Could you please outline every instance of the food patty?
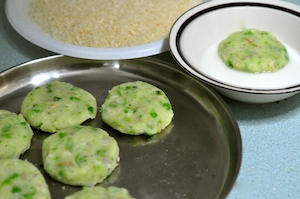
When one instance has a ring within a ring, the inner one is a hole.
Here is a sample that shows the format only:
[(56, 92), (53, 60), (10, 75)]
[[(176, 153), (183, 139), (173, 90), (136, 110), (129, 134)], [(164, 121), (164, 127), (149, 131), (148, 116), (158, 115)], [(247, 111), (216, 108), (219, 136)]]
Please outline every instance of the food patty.
[(0, 110), (0, 159), (5, 158), (20, 158), (18, 157), (31, 147), (31, 141), (33, 136), (33, 132), (30, 126), (25, 120), (21, 114), (17, 115), (18, 114), (5, 110)]
[(55, 81), (42, 86), (37, 87), (30, 92), (25, 98), (22, 104), (21, 108), (21, 112), (29, 124), (34, 127), (43, 131), (53, 133), (61, 129), (67, 128), (71, 126), (78, 125), (91, 118), (92, 119), (96, 117), (97, 111), (97, 107), (96, 100), (94, 96), (88, 92), (71, 84), (64, 82)]
[(285, 46), (270, 32), (262, 31), (255, 29), (245, 29), (245, 30), (232, 33), (226, 39), (222, 40), (219, 46), (218, 52), (220, 57), (225, 64), (231, 68), (243, 71), (250, 72), (258, 73), (265, 72), (274, 72), (278, 70), (284, 66), (289, 62), (289, 58), (287, 50)]
[(78, 125), (76, 126), (61, 130), (56, 133), (51, 135), (44, 140), (42, 147), (42, 153), (44, 168), (51, 177), (63, 183), (73, 185), (92, 186), (102, 181), (114, 170), (118, 163), (119, 159), (119, 148), (115, 139), (102, 129), (89, 126)]
[(103, 187), (98, 186), (94, 187), (85, 187), (80, 191), (76, 192), (69, 196), (65, 197), (65, 199), (101, 199), (134, 199), (129, 193), (127, 189), (113, 186), (109, 187)]
[(173, 116), (173, 112), (171, 104), (168, 98), (162, 90), (148, 83), (140, 81), (134, 81), (121, 84), (114, 87), (109, 91), (109, 93), (101, 107), (101, 113), (103, 121), (115, 129), (123, 133), (133, 135), (145, 134), (148, 135), (153, 135), (160, 132), (164, 129), (171, 123)]
[(0, 198), (3, 199), (51, 199), (50, 194), (48, 186), (41, 172), (31, 163), (23, 160), (17, 159), (0, 159)]

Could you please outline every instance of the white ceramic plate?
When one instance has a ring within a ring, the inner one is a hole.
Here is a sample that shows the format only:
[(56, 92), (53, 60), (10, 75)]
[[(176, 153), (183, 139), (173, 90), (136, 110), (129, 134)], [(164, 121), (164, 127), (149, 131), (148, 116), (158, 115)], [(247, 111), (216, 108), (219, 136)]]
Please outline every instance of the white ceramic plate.
[[(299, 29), (297, 28), (300, 24), (300, 8), (293, 4), (282, 1), (274, 0), (255, 0), (250, 3), (237, 0), (216, 0), (198, 6), (186, 13), (176, 22), (171, 31), (170, 39), (171, 51), (184, 67), (198, 75), (199, 73), (209, 79), (220, 82), (225, 85), (246, 89), (265, 90), (283, 89), (299, 85), (300, 83), (300, 70), (299, 66), (300, 60), (300, 54), (299, 50), (300, 46), (298, 42), (300, 33)], [(265, 73), (257, 74), (242, 72), (230, 69), (222, 62), (218, 55), (218, 44), (230, 34), (234, 32), (242, 30), (244, 28), (254, 28), (271, 32), (286, 46), (289, 54), (290, 60), (286, 66), (274, 73)]]
[(100, 48), (84, 47), (65, 43), (54, 39), (42, 32), (36, 25), (32, 23), (29, 16), (28, 17), (29, 0), (6, 0), (5, 9), (7, 17), (10, 23), (15, 30), (22, 36), (26, 39), (34, 44), (43, 48), (57, 53), (74, 57), (90, 59), (99, 60), (105, 60), (126, 59), (137, 58), (149, 56), (158, 54), (163, 52), (168, 51), (168, 39), (164, 39), (160, 40), (147, 44), (129, 47), (115, 48)]
[[(283, 99), (299, 92), (300, 90), (300, 46), (299, 42), (300, 29), (298, 28), (300, 24), (300, 7), (294, 4), (277, 0), (253, 0), (249, 1), (241, 0), (213, 0), (195, 7), (184, 14), (176, 21), (171, 30), (169, 43), (171, 53), (181, 66), (193, 75), (217, 89), (220, 93), (228, 97), (242, 101), (260, 103), (270, 102)], [(249, 73), (233, 70), (226, 66), (221, 60), (218, 55), (218, 44), (229, 35), (234, 32), (242, 30), (244, 28), (253, 28), (271, 32), (286, 46), (289, 54), (290, 61), (286, 66), (274, 73), (263, 73), (259, 74)]]

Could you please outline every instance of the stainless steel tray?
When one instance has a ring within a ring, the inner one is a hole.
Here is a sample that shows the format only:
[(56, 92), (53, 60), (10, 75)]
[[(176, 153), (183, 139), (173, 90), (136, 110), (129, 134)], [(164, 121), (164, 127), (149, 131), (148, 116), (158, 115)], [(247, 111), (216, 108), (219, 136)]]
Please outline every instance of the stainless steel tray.
[[(97, 98), (98, 106), (102, 104), (110, 88), (121, 83), (136, 80), (143, 80), (159, 87), (167, 94), (173, 106), (175, 116), (170, 126), (162, 133), (152, 137), (144, 136), (132, 136), (120, 134), (103, 123), (99, 113), (96, 119), (87, 121), (83, 125), (90, 125), (102, 128), (109, 132), (117, 141), (120, 147), (120, 164), (112, 174), (103, 182), (98, 185), (105, 186), (113, 185), (124, 187), (137, 199), (171, 199), (225, 198), (233, 186), (239, 171), (241, 161), (242, 145), (238, 126), (228, 107), (216, 93), (191, 77), (177, 70), (172, 66), (153, 58), (148, 58), (132, 60), (112, 61), (95, 61), (59, 56), (53, 56), (29, 62), (12, 68), (0, 74), (0, 108), (19, 113), (22, 101), (27, 93), (35, 87), (54, 80), (69, 82), (90, 92)], [(50, 188), (52, 198), (59, 199), (81, 189), (81, 187), (69, 186), (58, 182), (50, 178), (44, 171), (41, 156), (41, 148), (43, 140), (50, 134), (34, 130), (35, 134), (30, 149), (21, 158), (32, 162), (42, 171)]]

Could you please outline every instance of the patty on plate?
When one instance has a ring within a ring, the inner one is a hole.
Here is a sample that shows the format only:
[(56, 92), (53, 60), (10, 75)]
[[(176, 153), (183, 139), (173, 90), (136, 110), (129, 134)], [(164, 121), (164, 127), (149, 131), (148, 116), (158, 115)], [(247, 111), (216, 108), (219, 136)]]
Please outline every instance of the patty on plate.
[(162, 90), (151, 84), (141, 81), (134, 81), (132, 82), (127, 82), (113, 87), (109, 92), (104, 102), (101, 107), (101, 114), (104, 122), (122, 133), (133, 135), (137, 135), (141, 134), (152, 135), (159, 133), (171, 123), (173, 116), (172, 106), (169, 99)]
[(82, 198), (89, 199), (100, 199), (98, 198), (105, 199), (134, 199), (129, 193), (127, 189), (113, 186), (108, 187), (104, 187), (97, 186), (93, 187), (83, 187), (83, 189), (70, 195), (64, 198), (67, 199), (84, 199)]
[(261, 73), (262, 72), (274, 72), (278, 70), (284, 66), (289, 62), (289, 58), (288, 53), (286, 48), (271, 32), (263, 31), (255, 29), (246, 29), (241, 31), (235, 32), (229, 35), (226, 39), (222, 40), (219, 46), (218, 52), (220, 57), (226, 65), (231, 68), (247, 72)]
[(3, 199), (51, 199), (50, 194), (48, 186), (41, 172), (31, 163), (23, 160), (17, 159), (0, 159), (0, 198)]
[(44, 140), (42, 147), (42, 153), (44, 168), (51, 177), (63, 183), (71, 185), (92, 186), (103, 181), (118, 165), (119, 157), (119, 148), (115, 139), (102, 129), (89, 126), (78, 125), (65, 129), (61, 130), (56, 133), (51, 135)]
[(87, 91), (77, 87), (69, 83), (57, 81), (53, 81), (45, 85), (37, 87), (28, 94), (23, 101), (21, 108), (21, 112), (29, 124), (34, 127), (43, 131), (53, 133), (59, 130), (73, 126), (78, 125), (89, 119), (95, 119), (97, 112), (97, 103), (95, 97)]
[(27, 150), (29, 149), (31, 145), (31, 141), (33, 136), (33, 132), (30, 126), (25, 120), (21, 114), (17, 115), (18, 114), (5, 110), (1, 110), (0, 108), (0, 159), (5, 158), (17, 158)]

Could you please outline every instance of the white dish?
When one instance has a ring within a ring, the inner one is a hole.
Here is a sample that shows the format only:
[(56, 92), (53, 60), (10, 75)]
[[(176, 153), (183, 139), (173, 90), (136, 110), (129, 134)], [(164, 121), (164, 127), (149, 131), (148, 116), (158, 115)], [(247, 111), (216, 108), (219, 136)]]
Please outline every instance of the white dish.
[[(169, 43), (172, 54), (179, 64), (190, 73), (212, 86), (223, 95), (241, 101), (248, 102), (261, 103), (277, 101), (292, 96), (300, 91), (300, 45), (298, 41), (300, 33), (300, 8), (296, 5), (286, 2), (277, 0), (254, 0), (250, 1), (238, 0), (214, 0), (195, 7), (184, 14), (177, 20), (171, 30)], [(253, 28), (271, 32), (287, 47), (290, 59), (289, 63), (283, 68), (276, 72), (256, 74), (237, 71), (227, 67), (218, 56), (218, 44), (229, 35), (234, 32), (242, 30), (244, 28)]]
[(22, 36), (29, 41), (36, 45), (48, 50), (61, 54), (74, 57), (90, 59), (99, 60), (105, 60), (126, 59), (137, 58), (149, 56), (158, 54), (169, 50), (168, 39), (164, 39), (160, 40), (147, 44), (129, 47), (115, 48), (96, 48), (79, 46), (65, 43), (54, 39), (44, 33), (33, 23), (28, 15), (29, 1), (31, 0), (7, 0), (5, 6), (6, 15), (10, 23), (15, 30)]

